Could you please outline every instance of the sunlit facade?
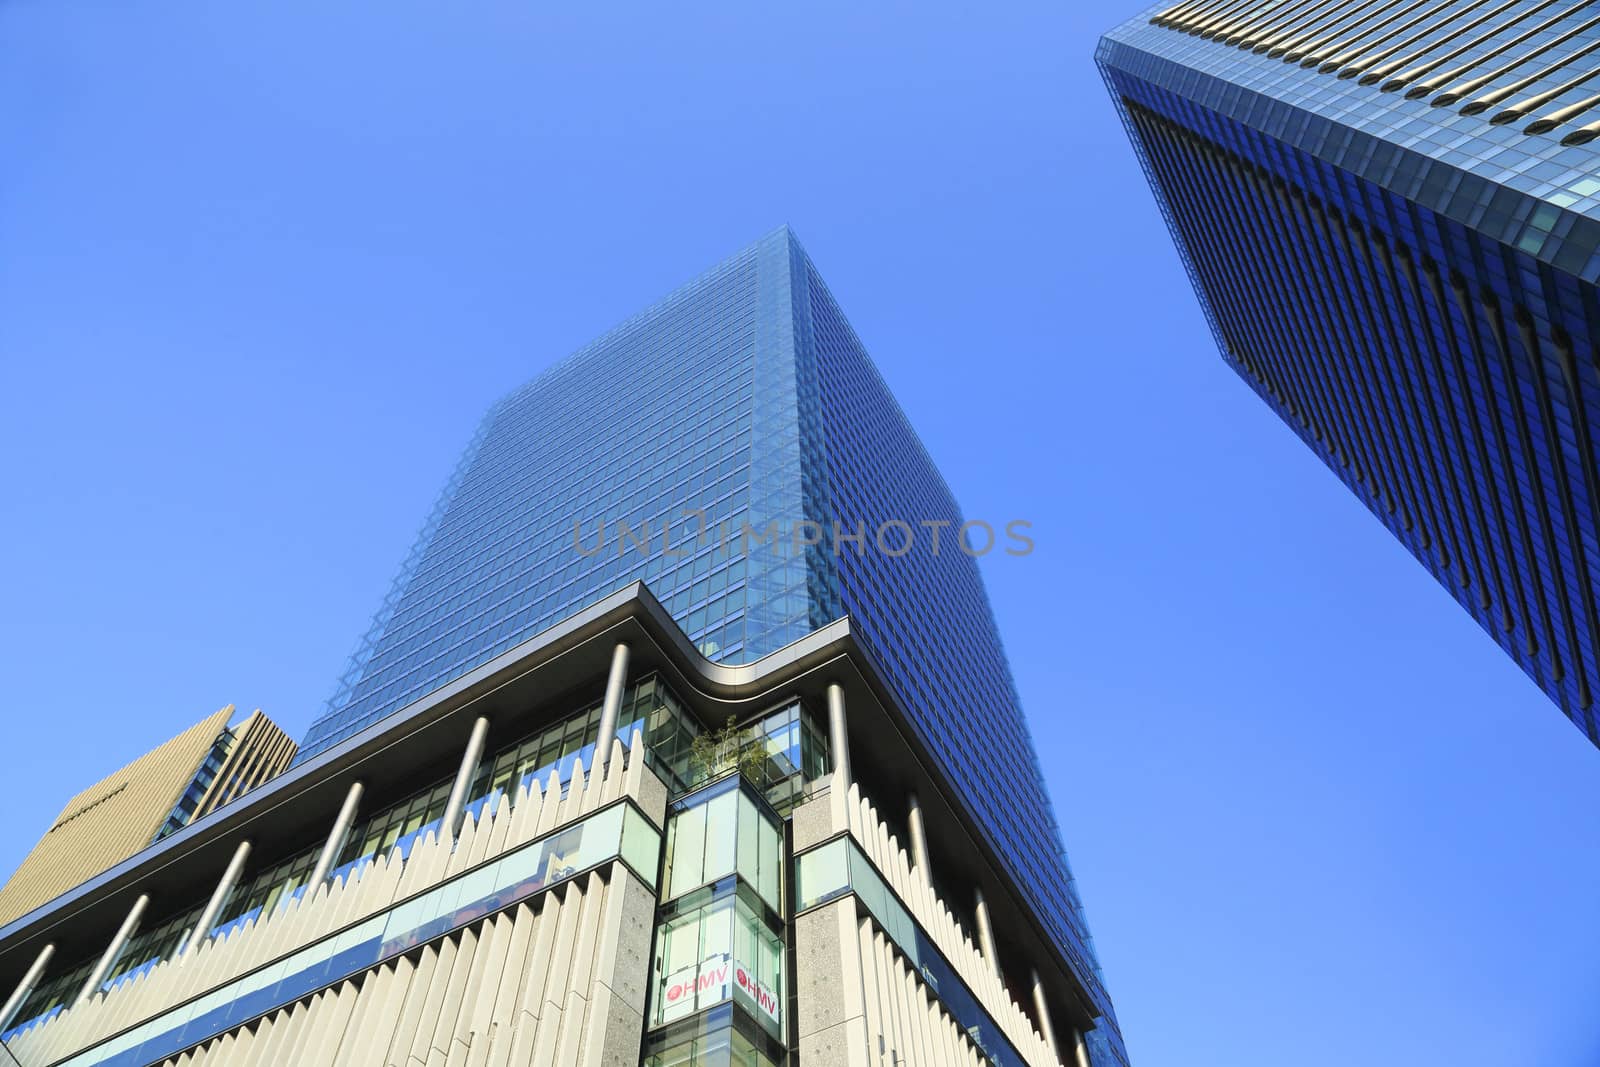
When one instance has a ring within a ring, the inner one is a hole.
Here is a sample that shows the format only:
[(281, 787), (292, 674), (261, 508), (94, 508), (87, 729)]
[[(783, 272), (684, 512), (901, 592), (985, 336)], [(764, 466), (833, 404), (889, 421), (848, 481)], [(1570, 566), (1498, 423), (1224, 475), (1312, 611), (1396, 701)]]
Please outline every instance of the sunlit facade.
[(236, 709), (230, 704), (73, 797), (0, 890), (0, 924), (11, 922), (166, 836), (203, 817), (274, 777), (291, 763), (297, 748), (288, 735), (258, 710), (235, 721)]
[(978, 824), (949, 801), (898, 728), (906, 718), (847, 619), (826, 625), (744, 672), (704, 659), (642, 585), (632, 585), (484, 665), (472, 684), (431, 693), (405, 716), (368, 727), (339, 750), (300, 764), (215, 814), (162, 837), (109, 872), (0, 931), (0, 1060), (28, 1067), (292, 1063), (304, 1067), (417, 1060), (646, 1067), (843, 1067), (880, 1060), (982, 1067), (1100, 1067), (1111, 1063), (1094, 1000), (1063, 958), (1049, 950), (1016, 885), (982, 854)]
[[(303, 762), (613, 590), (643, 580), (707, 658), (723, 664), (750, 664), (847, 613), (860, 639), (882, 662), (919, 735), (1037, 910), (1053, 944), (1094, 992), (1111, 1046), (1118, 1048), (1114, 1018), (975, 557), (954, 545), (964, 520), (955, 499), (805, 251), (787, 227), (767, 236), (511, 393), (487, 413), (324, 712), (301, 743)], [(943, 551), (933, 551), (927, 523), (943, 524)], [(898, 522), (925, 538), (909, 551)]]
[(1600, 682), (1600, 548), (1595, 523), (1600, 487), (1596, 448), (1600, 319), (1600, 95), (1596, 95), (1600, 25), (1591, 4), (1522, 0), (1490, 5), (1463, 0), (1232, 3), (1192, 0), (1153, 8), (1104, 37), (1097, 58), (1226, 360), (1588, 736), (1600, 745), (1594, 698)]
[(786, 228), (764, 238), (500, 401), (484, 420), (292, 769), (213, 818), (178, 827), (109, 872), (0, 932), (0, 1042), (25, 1067), (256, 1062), (499, 1062), (666, 1067), (843, 1067), (871, 1063), (1017, 1067), (1118, 1067), (1127, 1062), (972, 549), (952, 495), (798, 242)]

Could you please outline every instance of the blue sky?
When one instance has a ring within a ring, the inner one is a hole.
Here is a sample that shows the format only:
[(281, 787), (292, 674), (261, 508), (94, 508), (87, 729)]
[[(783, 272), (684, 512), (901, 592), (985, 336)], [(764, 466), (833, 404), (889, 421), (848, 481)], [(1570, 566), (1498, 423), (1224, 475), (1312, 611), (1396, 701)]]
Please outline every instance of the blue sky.
[(986, 557), (985, 570), (1134, 1061), (1139, 1067), (1373, 1064), (1557, 1067), (1600, 1063), (1600, 756), (1218, 358), (1091, 60), (1095, 37), (1136, 5), (659, 5), (551, 10), (531, 3), (163, 4), (12, 0), (0, 21), (0, 443), (7, 460), (0, 556), (9, 561), (0, 631), (7, 689), (0, 869), (14, 866), (72, 793), (224, 703), (263, 708), (298, 735), (321, 704), (484, 407), (501, 393), (781, 221), (793, 224), (971, 515), (1034, 521), (1035, 554)]

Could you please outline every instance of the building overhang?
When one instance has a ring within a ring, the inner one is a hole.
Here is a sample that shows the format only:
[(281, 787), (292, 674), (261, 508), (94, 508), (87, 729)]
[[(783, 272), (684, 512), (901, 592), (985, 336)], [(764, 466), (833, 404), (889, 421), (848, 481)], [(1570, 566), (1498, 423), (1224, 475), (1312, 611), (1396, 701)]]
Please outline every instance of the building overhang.
[(942, 882), (979, 887), (990, 902), (1002, 957), (1027, 955), (1057, 1004), (1071, 1009), (1056, 1025), (1088, 1030), (1098, 1012), (1086, 987), (1092, 976), (1076, 976), (1067, 960), (1053, 950), (1045, 927), (1004, 873), (1003, 865), (957, 797), (974, 788), (1005, 789), (1006, 783), (954, 783), (940, 770), (894, 696), (883, 674), (854, 635), (849, 617), (842, 618), (749, 665), (721, 665), (705, 658), (643, 584), (634, 582), (509, 650), (7, 925), (0, 929), (0, 996), (13, 987), (45, 944), (55, 942), (57, 965), (101, 951), (139, 893), (150, 893), (154, 908), (205, 898), (243, 836), (261, 857), (287, 854), (325, 835), (351, 781), (363, 781), (372, 807), (406, 796), (452, 770), (477, 716), (489, 717), (492, 737), (509, 740), (600, 695), (616, 642), (629, 644), (631, 678), (655, 671), (707, 725), (746, 718), (797, 696), (813, 708), (824, 708), (829, 684), (844, 688), (854, 771), (882, 809), (895, 809), (911, 791), (919, 796)]

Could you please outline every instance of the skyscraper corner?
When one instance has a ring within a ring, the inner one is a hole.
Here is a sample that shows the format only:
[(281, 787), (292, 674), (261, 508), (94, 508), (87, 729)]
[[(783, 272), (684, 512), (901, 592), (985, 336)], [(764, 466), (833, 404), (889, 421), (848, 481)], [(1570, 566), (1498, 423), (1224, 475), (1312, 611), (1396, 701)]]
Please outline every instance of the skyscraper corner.
[(1600, 24), (1590, 3), (1537, 0), (1249, 2), (1190, 0), (1151, 8), (1103, 37), (1096, 58), (1225, 360), (1589, 738), (1599, 745), (1600, 634), (1597, 429), (1600, 250)]

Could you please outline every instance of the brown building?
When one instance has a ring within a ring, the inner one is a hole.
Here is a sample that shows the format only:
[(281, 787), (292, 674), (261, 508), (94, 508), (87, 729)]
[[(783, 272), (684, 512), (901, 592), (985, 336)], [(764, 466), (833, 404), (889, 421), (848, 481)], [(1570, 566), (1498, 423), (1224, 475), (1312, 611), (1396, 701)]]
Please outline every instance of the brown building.
[(271, 778), (289, 766), (297, 750), (293, 741), (259, 710), (230, 726), (236, 707), (229, 705), (72, 798), (0, 892), (0, 925), (4, 925), (131, 856), (159, 838), (164, 837)]

